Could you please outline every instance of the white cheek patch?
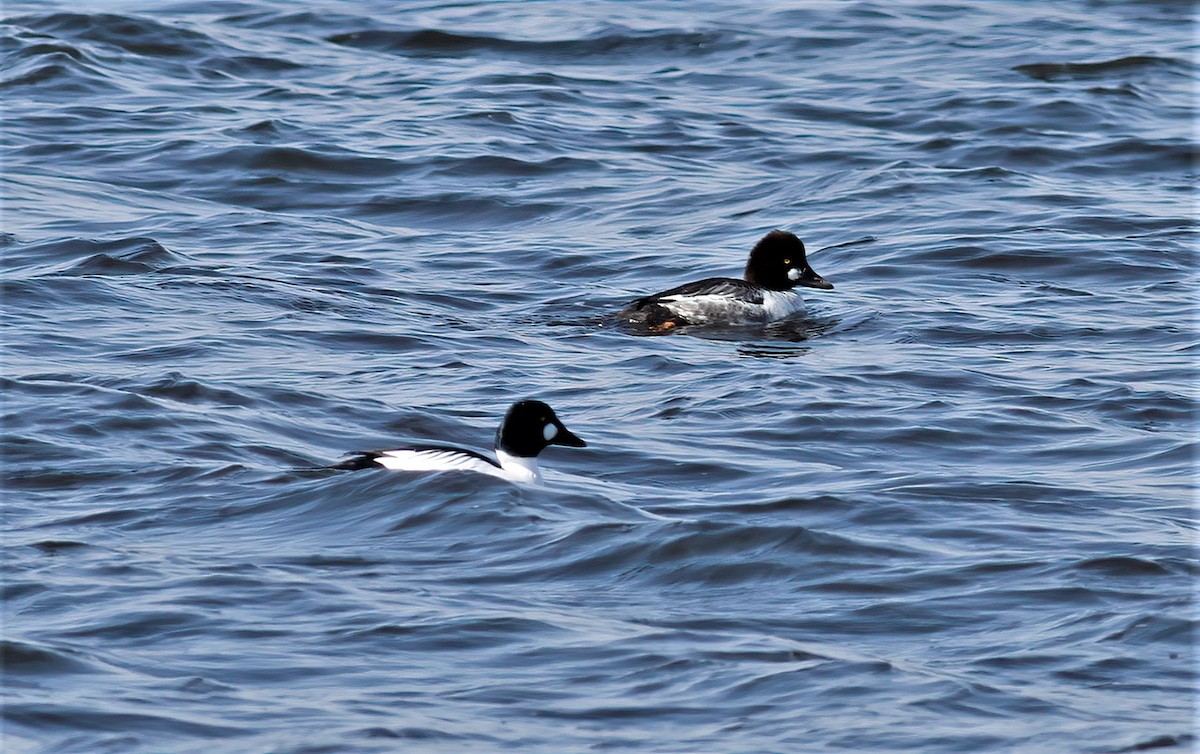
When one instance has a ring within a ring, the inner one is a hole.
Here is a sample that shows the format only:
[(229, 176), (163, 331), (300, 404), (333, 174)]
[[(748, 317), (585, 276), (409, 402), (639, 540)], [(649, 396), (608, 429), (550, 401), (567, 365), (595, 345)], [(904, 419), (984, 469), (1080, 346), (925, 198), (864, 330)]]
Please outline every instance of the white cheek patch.
[(553, 424), (547, 423), (543, 429), (543, 436), (546, 442), (551, 442), (558, 435), (558, 428)]
[(794, 281), (798, 280), (801, 276), (801, 271), (797, 268), (790, 268), (788, 271), (787, 276), (789, 280)]

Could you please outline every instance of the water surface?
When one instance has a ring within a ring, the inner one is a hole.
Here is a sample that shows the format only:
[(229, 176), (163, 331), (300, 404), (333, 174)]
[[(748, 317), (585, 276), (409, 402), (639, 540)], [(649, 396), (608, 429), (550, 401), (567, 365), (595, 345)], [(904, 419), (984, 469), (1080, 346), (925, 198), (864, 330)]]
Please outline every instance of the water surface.
[[(1170, 2), (505, 3), (8, 1), (2, 14), (5, 597), (3, 749), (11, 753), (611, 751), (1119, 752), (1192, 750), (1195, 676), (1195, 232), (1191, 4)], [(834, 292), (811, 292), (806, 314), (768, 328), (637, 339), (603, 321), (629, 299), (700, 277), (739, 274), (752, 243), (776, 226), (799, 233)], [(547, 486), (525, 489), (484, 477), (313, 472), (348, 451), (431, 438), (485, 448), (509, 402), (528, 395), (547, 400), (589, 447), (546, 451)]]

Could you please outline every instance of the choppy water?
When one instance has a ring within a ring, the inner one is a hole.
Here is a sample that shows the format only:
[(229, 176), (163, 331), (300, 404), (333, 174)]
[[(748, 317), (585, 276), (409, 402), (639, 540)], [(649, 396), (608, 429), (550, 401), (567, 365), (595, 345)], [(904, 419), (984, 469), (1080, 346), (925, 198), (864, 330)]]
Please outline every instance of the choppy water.
[[(705, 751), (1115, 752), (1193, 749), (1196, 393), (1191, 4), (1170, 2), (418, 3), (259, 0), (64, 2), (9, 0), (3, 5), (5, 521), (5, 752)], [(667, 338), (631, 338), (601, 321), (630, 298), (703, 276), (739, 273), (752, 242), (774, 226), (798, 232), (836, 291), (811, 294), (808, 314), (777, 327)], [(546, 452), (547, 487), (521, 488), (483, 477), (307, 472), (352, 450), (432, 438), (485, 448), (506, 405), (522, 395), (546, 399), (590, 448)]]

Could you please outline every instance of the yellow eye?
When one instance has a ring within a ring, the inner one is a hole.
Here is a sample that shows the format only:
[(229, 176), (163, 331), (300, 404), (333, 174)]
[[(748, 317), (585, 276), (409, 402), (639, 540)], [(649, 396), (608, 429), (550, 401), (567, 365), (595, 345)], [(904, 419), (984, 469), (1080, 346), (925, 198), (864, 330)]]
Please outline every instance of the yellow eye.
[(789, 259), (784, 259), (783, 261), (785, 265), (789, 265), (791, 264), (791, 260)]

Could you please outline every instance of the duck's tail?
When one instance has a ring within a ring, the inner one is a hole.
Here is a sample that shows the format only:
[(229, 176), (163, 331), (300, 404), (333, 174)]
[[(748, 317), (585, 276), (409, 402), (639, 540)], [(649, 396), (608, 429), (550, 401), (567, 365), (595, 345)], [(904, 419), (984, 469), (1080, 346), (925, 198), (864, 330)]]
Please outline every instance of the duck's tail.
[(376, 451), (356, 451), (346, 458), (325, 468), (340, 470), (360, 470), (374, 468), (382, 468), (375, 460), (380, 457), (380, 453)]

